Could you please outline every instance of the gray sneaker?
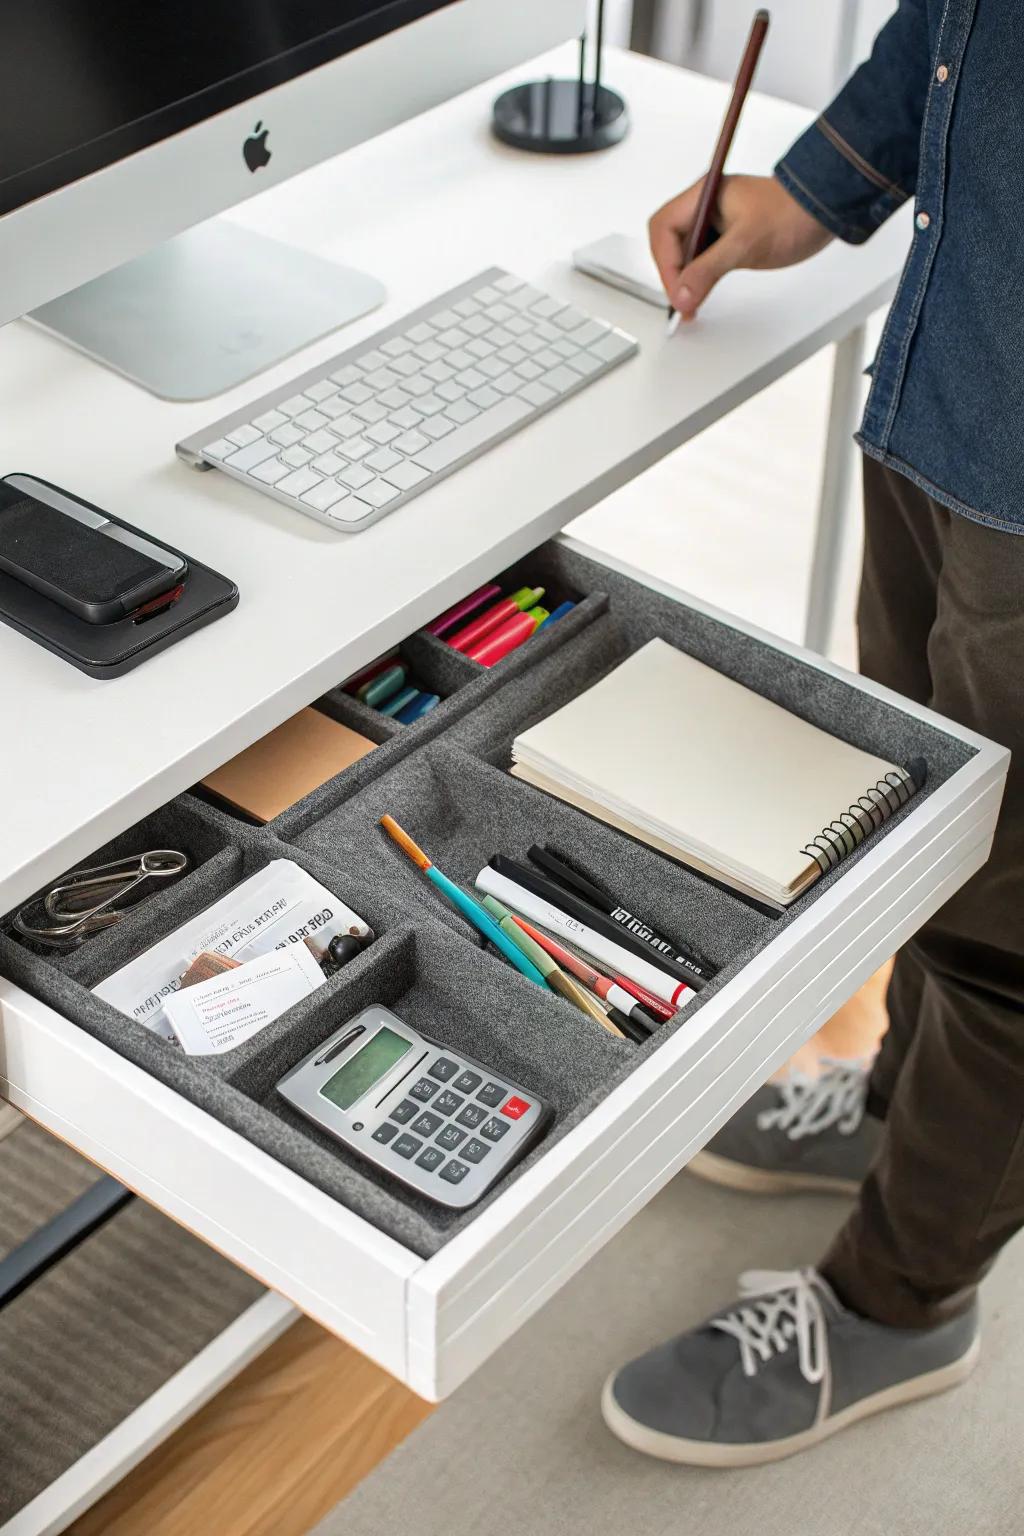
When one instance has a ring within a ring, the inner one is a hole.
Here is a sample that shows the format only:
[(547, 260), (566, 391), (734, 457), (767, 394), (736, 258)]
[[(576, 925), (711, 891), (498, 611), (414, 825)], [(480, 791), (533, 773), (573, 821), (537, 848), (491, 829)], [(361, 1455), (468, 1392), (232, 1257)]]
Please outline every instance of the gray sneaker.
[(817, 1078), (793, 1070), (785, 1080), (763, 1085), (689, 1163), (689, 1171), (711, 1182), (754, 1193), (790, 1193), (800, 1191), (855, 1193), (874, 1159), (882, 1134), (882, 1122), (864, 1113), (869, 1073), (866, 1063), (823, 1059), (823, 1073)]
[(828, 1285), (813, 1269), (788, 1272), (755, 1272), (741, 1277), (742, 1296), (735, 1306), (623, 1367), (605, 1385), (601, 1409), (608, 1428), (630, 1447), (663, 1460), (705, 1467), (732, 1468), (765, 1464), (805, 1450), (863, 1418), (958, 1385), (971, 1373), (979, 1354), (978, 1309), (931, 1329), (903, 1330), (883, 1326), (843, 1308)]

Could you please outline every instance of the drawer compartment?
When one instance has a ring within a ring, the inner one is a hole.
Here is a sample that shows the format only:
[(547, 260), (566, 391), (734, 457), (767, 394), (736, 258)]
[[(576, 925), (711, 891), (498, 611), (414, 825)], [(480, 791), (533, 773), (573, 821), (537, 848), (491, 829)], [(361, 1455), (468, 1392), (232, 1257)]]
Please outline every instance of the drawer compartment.
[[(573, 611), (489, 671), (457, 657), (432, 636), (411, 636), (404, 652), (444, 701), (417, 725), (383, 731), (385, 744), (261, 829), (247, 828), (183, 795), (168, 811), (201, 846), (195, 870), (110, 933), (57, 960), (0, 937), (6, 1072), (13, 1099), (430, 1398), (450, 1392), (694, 1153), (747, 1095), (978, 867), (987, 854), (1006, 770), (1006, 752), (884, 690), (560, 538), (501, 575), (504, 590), (532, 581), (579, 599)], [(928, 781), (914, 800), (783, 914), (771, 913), (507, 774), (512, 739), (658, 635), (816, 724), (896, 763), (924, 756)], [(404, 1192), (290, 1112), (274, 1089), (282, 1073), (369, 1002), (382, 1002), (434, 1037), (514, 1076), (554, 1103), (558, 1117), (544, 1138), (485, 1200), (465, 1213), (445, 1212)], [(187, 1058), (92, 996), (94, 982), (275, 856), (295, 859), (363, 915), (381, 935), (356, 961), (250, 1042), (221, 1058)], [(380, 831), (380, 816), (391, 813), (450, 877), (467, 885), (496, 851), (521, 859), (537, 840), (577, 855), (613, 888), (642, 893), (645, 914), (721, 967), (713, 981), (641, 1046), (615, 1038), (497, 958)], [(336, 689), (320, 706), (371, 735), (365, 706)], [(92, 1097), (74, 1093), (75, 1072)]]

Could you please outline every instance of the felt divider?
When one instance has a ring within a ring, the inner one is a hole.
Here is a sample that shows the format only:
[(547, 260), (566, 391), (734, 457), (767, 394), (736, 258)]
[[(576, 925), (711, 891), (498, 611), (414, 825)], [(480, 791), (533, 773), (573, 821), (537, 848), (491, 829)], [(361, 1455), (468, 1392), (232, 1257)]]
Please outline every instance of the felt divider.
[[(563, 649), (602, 615), (607, 604), (603, 594), (595, 591), (549, 630), (542, 630), (490, 670), (453, 651), (443, 642), (421, 630), (404, 643), (414, 651), (421, 646), (433, 653), (446, 652), (445, 664), (466, 679), (424, 718), (408, 728), (392, 723), (384, 744), (305, 797), (267, 825), (274, 834), (289, 841), (298, 837), (306, 828), (385, 773), (410, 753), (443, 735), (455, 722), (521, 675)], [(345, 724), (372, 737), (376, 729), (380, 740), (385, 718), (337, 688), (318, 701), (318, 706)]]

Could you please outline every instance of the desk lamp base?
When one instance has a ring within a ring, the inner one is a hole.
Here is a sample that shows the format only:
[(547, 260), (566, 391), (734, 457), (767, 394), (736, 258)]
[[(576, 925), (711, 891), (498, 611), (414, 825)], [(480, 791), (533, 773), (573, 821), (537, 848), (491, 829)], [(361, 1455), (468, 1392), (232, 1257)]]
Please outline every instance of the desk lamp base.
[(500, 141), (513, 147), (534, 152), (561, 154), (588, 153), (608, 148), (624, 139), (629, 127), (628, 109), (622, 96), (608, 87), (574, 80), (547, 79), (519, 85), (503, 93), (495, 102), (493, 110), (493, 132)]

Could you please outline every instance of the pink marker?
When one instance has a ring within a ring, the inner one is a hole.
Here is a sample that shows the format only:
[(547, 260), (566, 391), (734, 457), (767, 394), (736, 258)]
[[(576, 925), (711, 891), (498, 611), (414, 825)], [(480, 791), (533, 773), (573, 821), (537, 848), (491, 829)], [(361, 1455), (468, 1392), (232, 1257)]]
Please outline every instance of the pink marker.
[(524, 613), (520, 613), (490, 634), (469, 653), (470, 658), (487, 667), (491, 667), (531, 637), (548, 616), (548, 610), (537, 606)]
[(458, 623), (467, 618), (484, 603), (501, 596), (501, 587), (493, 582), (482, 587), (442, 614), (427, 626), (427, 631), (434, 636), (441, 637)]

